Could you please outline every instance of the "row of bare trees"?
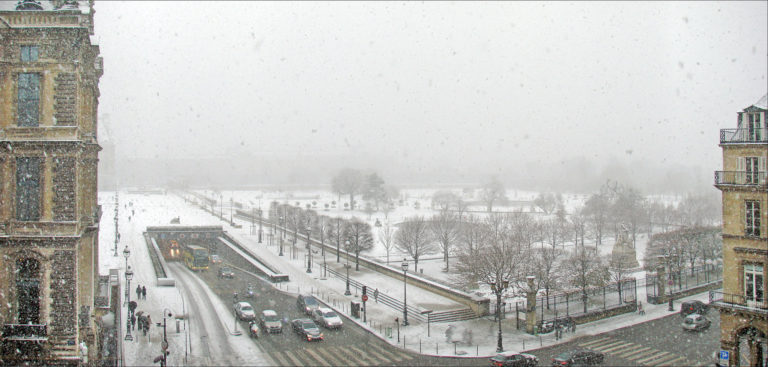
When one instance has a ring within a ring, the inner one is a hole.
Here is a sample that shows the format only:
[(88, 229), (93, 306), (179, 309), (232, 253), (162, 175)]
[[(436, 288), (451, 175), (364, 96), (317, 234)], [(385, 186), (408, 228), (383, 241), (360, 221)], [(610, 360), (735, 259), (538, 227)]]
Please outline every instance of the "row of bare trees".
[(301, 234), (304, 238), (311, 237), (320, 240), (322, 255), (325, 256), (325, 244), (335, 245), (337, 254), (336, 261), (340, 263), (340, 250), (342, 246), (347, 253), (354, 253), (356, 270), (359, 270), (359, 256), (362, 251), (370, 250), (374, 244), (371, 225), (356, 218), (350, 219), (320, 215), (313, 210), (276, 202), (272, 202), (269, 211), (270, 221), (284, 228), (292, 234), (292, 240), (294, 245)]

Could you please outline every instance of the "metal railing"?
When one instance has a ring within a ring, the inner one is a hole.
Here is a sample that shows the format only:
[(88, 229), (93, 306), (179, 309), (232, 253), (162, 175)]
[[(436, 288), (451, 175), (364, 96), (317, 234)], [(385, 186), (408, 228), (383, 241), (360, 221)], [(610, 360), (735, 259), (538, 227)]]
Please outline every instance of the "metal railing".
[[(705, 285), (717, 282), (722, 281), (723, 277), (723, 269), (721, 264), (714, 265), (708, 264), (707, 265), (697, 266), (693, 268), (687, 268), (667, 274), (665, 279), (661, 279), (666, 289), (666, 293), (672, 295)], [(660, 288), (658, 276), (655, 273), (646, 275), (646, 293), (648, 298), (660, 296)], [(672, 284), (668, 285), (671, 277)]]
[(16, 340), (46, 340), (48, 335), (47, 332), (47, 324), (3, 324), (2, 335), (3, 339)]
[(716, 289), (715, 291), (709, 291), (709, 299), (710, 303), (714, 303), (723, 306), (730, 307), (761, 313), (768, 315), (768, 301), (763, 295), (761, 300), (754, 297), (748, 298), (742, 294), (735, 294), (725, 293)]
[(767, 172), (763, 171), (754, 172), (742, 171), (715, 171), (715, 185), (733, 185), (756, 186), (764, 186), (768, 183), (767, 176)]
[(768, 129), (756, 128), (748, 129), (720, 129), (720, 143), (764, 143), (768, 142)]

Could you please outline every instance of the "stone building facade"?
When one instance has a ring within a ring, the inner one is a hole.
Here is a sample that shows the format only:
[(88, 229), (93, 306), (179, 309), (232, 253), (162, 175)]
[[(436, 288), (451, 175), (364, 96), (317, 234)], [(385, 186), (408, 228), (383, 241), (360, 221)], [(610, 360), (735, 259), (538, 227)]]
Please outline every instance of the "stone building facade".
[(93, 2), (69, 0), (39, 1), (0, 1), (0, 306), (0, 324), (2, 328), (0, 363), (19, 363), (24, 360), (76, 364), (96, 355), (98, 340), (93, 314), (96, 290), (99, 285), (98, 262), (98, 228), (100, 213), (97, 198), (97, 169), (99, 146), (97, 140), (98, 83), (102, 73), (102, 61), (98, 46), (93, 43)]
[(768, 300), (766, 293), (768, 289), (768, 181), (766, 177), (768, 154), (768, 96), (738, 113), (737, 129), (724, 129), (720, 131), (720, 146), (723, 152), (723, 171), (715, 171), (715, 186), (722, 191), (723, 215), (723, 290), (709, 293), (713, 303), (720, 313), (721, 325), (721, 349), (729, 353), (728, 362), (730, 366), (746, 365), (753, 366), (768, 366)]

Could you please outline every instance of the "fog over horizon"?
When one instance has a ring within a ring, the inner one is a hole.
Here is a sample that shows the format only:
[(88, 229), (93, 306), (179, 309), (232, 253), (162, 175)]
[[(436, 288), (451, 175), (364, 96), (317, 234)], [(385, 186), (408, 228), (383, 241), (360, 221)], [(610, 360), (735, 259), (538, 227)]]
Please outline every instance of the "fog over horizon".
[(610, 178), (650, 192), (713, 190), (713, 171), (722, 169), (719, 129), (736, 127), (735, 113), (758, 101), (768, 91), (768, 6), (766, 2), (604, 2), (374, 3), (154, 2), (96, 2), (95, 27), (106, 69), (100, 83), (100, 142), (104, 148), (100, 170), (102, 186), (183, 184), (193, 186), (243, 187), (268, 184), (326, 186), (335, 172), (345, 166), (378, 173), (394, 185), (479, 184), (495, 174), (510, 188), (589, 192)]

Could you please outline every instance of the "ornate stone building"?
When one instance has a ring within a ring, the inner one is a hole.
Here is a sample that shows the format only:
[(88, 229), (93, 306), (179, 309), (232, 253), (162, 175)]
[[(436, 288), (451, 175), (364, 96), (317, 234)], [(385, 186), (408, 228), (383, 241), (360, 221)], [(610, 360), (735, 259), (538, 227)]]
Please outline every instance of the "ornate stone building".
[(63, 0), (43, 1), (0, 1), (0, 306), (0, 324), (2, 328), (0, 363), (19, 363), (23, 360), (76, 364), (96, 355), (98, 339), (93, 315), (95, 292), (99, 285), (98, 266), (98, 227), (100, 212), (97, 200), (97, 161), (100, 148), (97, 141), (97, 112), (102, 62), (98, 47), (91, 39), (93, 32), (93, 2)]
[(723, 213), (723, 257), (724, 263), (723, 290), (709, 293), (711, 300), (720, 313), (721, 337), (721, 349), (729, 354), (729, 366), (747, 365), (752, 366), (768, 366), (768, 300), (765, 293), (768, 288), (768, 209), (768, 182), (766, 178), (766, 163), (768, 156), (768, 96), (764, 96), (760, 101), (738, 113), (737, 129), (724, 129), (720, 131), (720, 146), (723, 152), (723, 171), (715, 171), (715, 186), (722, 191)]

